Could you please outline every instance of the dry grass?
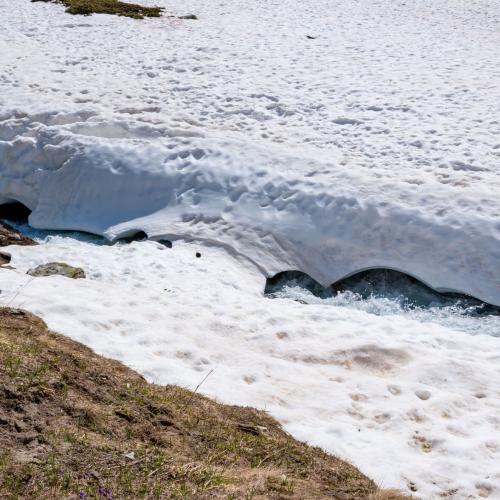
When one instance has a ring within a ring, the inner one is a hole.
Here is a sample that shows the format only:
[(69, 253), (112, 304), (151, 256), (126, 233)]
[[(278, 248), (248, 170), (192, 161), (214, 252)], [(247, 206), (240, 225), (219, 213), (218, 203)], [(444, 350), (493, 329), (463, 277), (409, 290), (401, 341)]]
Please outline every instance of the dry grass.
[(393, 489), (388, 490), (380, 490), (374, 493), (370, 494), (367, 500), (397, 500), (406, 499), (410, 500), (411, 497), (403, 496), (400, 491)]
[(98, 356), (87, 348), (60, 335), (50, 332), (39, 318), (21, 310), (1, 308), (0, 316), (0, 498), (13, 499), (37, 498), (58, 499), (84, 498), (115, 499), (167, 498), (226, 499), (275, 499), (282, 498), (315, 499), (329, 498), (342, 499), (398, 500), (406, 497), (378, 490), (375, 484), (351, 465), (294, 439), (280, 428), (279, 424), (265, 413), (254, 409), (224, 405), (179, 387), (147, 384), (141, 376), (117, 362)]
[(90, 15), (94, 13), (110, 14), (115, 15), (129, 17), (137, 19), (142, 19), (145, 17), (159, 17), (163, 9), (159, 7), (148, 7), (138, 4), (123, 2), (116, 0), (32, 0), (32, 2), (41, 1), (58, 3), (63, 4), (66, 8), (66, 12), (77, 15)]

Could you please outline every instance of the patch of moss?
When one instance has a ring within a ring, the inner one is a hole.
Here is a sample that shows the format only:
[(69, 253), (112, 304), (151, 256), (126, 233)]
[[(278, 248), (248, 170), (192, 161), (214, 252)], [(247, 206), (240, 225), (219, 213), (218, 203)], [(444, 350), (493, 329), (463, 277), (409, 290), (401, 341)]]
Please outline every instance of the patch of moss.
[[(138, 19), (142, 19), (145, 17), (160, 17), (163, 9), (160, 7), (149, 7), (138, 4), (124, 2), (117, 0), (52, 0), (56, 3), (63, 4), (66, 8), (66, 12), (75, 15), (90, 15), (94, 13), (107, 14), (122, 16)], [(51, 1), (49, 0), (31, 0), (34, 1)]]

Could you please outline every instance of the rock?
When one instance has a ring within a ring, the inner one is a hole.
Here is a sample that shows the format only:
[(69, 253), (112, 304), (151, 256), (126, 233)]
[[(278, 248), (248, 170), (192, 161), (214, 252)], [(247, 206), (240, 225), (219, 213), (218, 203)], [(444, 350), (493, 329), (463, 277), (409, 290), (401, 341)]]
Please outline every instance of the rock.
[(26, 312), (24, 310), (15, 308), (9, 308), (5, 313), (11, 316), (20, 317), (26, 316)]
[(196, 15), (192, 14), (187, 14), (189, 15), (179, 16), (178, 19), (187, 20), (196, 20), (198, 19)]
[(10, 420), (7, 416), (0, 414), (0, 426), (3, 426), (10, 425)]
[(429, 391), (425, 390), (417, 390), (416, 389), (415, 394), (419, 399), (423, 400), (427, 400), (431, 397), (431, 393)]
[(14, 386), (4, 386), (4, 387), (0, 389), (0, 395), (7, 399), (16, 400), (20, 398), (20, 394), (19, 393)]
[(21, 442), (26, 445), (34, 441), (39, 437), (38, 433), (34, 432), (27, 432), (22, 434), (21, 433), (20, 438)]
[(242, 423), (238, 423), (236, 426), (240, 431), (257, 436), (261, 435), (262, 433), (267, 431), (267, 428), (263, 426), (248, 424)]
[(55, 275), (59, 275), (70, 278), (74, 279), (78, 279), (85, 278), (85, 273), (83, 269), (76, 267), (71, 266), (67, 264), (58, 262), (53, 262), (38, 266), (35, 268), (28, 271), (27, 274), (36, 277), (43, 277)]
[(10, 263), (11, 259), (11, 255), (3, 252), (0, 252), (0, 266), (3, 266)]
[(27, 424), (20, 420), (16, 419), (15, 421), (14, 419), (14, 426), (17, 432), (26, 432), (28, 431), (29, 427)]
[(0, 247), (11, 245), (21, 245), (25, 246), (30, 245), (37, 245), (37, 242), (28, 237), (24, 236), (15, 229), (9, 225), (3, 222), (0, 222)]

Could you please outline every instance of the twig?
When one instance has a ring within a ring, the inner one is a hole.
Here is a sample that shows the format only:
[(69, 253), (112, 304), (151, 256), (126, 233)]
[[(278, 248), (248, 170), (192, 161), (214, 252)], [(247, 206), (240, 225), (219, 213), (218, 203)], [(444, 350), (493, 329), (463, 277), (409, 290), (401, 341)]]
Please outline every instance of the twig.
[(6, 307), (10, 307), (11, 304), (17, 297), (34, 279), (33, 275), (32, 277), (29, 278), (28, 281), (21, 286), (14, 295), (9, 301), (6, 305)]
[(196, 387), (186, 405), (189, 405), (193, 399), (195, 395), (200, 387), (205, 381), (215, 370), (216, 369), (211, 369), (207, 374)]
[(150, 472), (147, 476), (148, 478), (152, 476), (162, 469), (165, 466), (163, 465), (159, 467)]

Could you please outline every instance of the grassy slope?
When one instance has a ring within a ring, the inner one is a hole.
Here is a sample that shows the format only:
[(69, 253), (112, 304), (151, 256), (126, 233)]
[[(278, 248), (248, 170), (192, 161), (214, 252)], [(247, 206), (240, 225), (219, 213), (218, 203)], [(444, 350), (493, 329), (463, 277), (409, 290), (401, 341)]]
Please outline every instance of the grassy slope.
[(117, 362), (98, 356), (89, 349), (65, 337), (49, 331), (40, 319), (22, 310), (0, 308), (0, 498), (97, 498), (110, 499), (169, 498), (207, 498), (393, 499), (405, 498), (395, 493), (378, 490), (374, 483), (352, 466), (317, 449), (298, 442), (280, 428), (279, 424), (265, 413), (254, 409), (224, 405), (179, 387), (148, 384), (141, 376)]

